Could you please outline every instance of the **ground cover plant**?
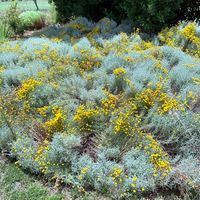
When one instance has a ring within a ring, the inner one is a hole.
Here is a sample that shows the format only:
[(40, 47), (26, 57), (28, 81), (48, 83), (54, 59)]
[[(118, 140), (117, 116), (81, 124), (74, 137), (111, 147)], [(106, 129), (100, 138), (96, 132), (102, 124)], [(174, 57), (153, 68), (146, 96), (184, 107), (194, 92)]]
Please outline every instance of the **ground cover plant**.
[[(85, 18), (79, 18), (71, 21), (65, 26), (53, 26), (36, 34), (48, 37), (33, 37), (0, 43), (0, 147), (3, 153), (8, 155), (16, 160), (16, 165), (39, 175), (43, 175), (48, 178), (55, 181), (55, 187), (67, 186), (76, 189), (81, 193), (86, 193), (91, 190), (113, 199), (136, 199), (157, 194), (164, 195), (168, 193), (176, 194), (182, 198), (198, 198), (200, 186), (199, 162), (200, 120), (200, 62), (199, 58), (200, 44), (200, 27), (194, 22), (181, 23), (170, 29), (166, 29), (149, 41), (145, 40), (146, 35), (139, 35), (138, 29), (132, 34), (129, 26), (125, 23), (120, 25), (109, 19), (105, 18), (96, 23), (89, 21)], [(124, 29), (129, 34), (121, 33)]]

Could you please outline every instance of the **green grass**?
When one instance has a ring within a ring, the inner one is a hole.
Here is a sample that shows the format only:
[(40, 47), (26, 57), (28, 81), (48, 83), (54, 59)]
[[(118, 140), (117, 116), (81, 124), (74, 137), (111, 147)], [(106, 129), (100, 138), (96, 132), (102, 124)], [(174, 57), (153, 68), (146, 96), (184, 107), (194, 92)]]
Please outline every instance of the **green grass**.
[(67, 188), (66, 188), (62, 191), (62, 195), (61, 193), (56, 193), (49, 187), (45, 186), (42, 184), (32, 176), (24, 173), (21, 169), (14, 164), (7, 161), (0, 156), (0, 200), (75, 200), (73, 199), (80, 200), (111, 200), (108, 198), (103, 197), (99, 196), (96, 192), (89, 192), (85, 194), (81, 193), (76, 189), (72, 189), (69, 192)]
[[(100, 196), (95, 192), (88, 192), (85, 194), (80, 193), (77, 189), (71, 189), (70, 193), (67, 189), (67, 191), (63, 190), (62, 194), (59, 193), (55, 194), (51, 194), (50, 188), (46, 187), (39, 182), (39, 181), (34, 179), (33, 176), (28, 175), (23, 172), (20, 168), (11, 163), (6, 163), (6, 161), (0, 157), (0, 200), (112, 200), (109, 198), (104, 197)], [(169, 199), (177, 200), (181, 200), (177, 197), (175, 196), (170, 196)], [(158, 197), (154, 199), (157, 200), (163, 200), (166, 198), (160, 197)], [(136, 199), (139, 200), (149, 200), (145, 198), (141, 198), (143, 199)]]
[[(18, 8), (23, 11), (32, 10), (36, 10), (36, 7), (33, 1), (33, 0), (26, 1), (22, 0), (24, 1), (18, 1)], [(43, 11), (44, 10), (48, 10), (50, 7), (50, 3), (49, 5), (48, 0), (38, 0), (38, 5), (39, 9)], [(0, 14), (4, 13), (10, 6), (12, 2), (13, 1), (9, 1), (7, 2), (0, 2)]]
[(59, 194), (49, 194), (51, 193), (50, 189), (49, 189), (33, 178), (24, 173), (23, 171), (13, 164), (6, 164), (4, 160), (0, 158), (0, 199), (3, 200), (60, 200), (65, 199), (64, 195), (57, 193)]

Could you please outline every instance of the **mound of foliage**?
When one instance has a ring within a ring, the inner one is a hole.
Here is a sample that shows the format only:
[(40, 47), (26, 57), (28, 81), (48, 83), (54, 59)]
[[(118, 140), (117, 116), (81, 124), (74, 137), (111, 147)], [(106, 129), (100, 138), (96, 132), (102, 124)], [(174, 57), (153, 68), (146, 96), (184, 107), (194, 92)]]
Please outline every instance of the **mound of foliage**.
[(156, 32), (167, 26), (177, 23), (180, 20), (200, 20), (199, 16), (200, 8), (200, 1), (198, 0), (193, 1), (189, 0), (180, 0), (174, 1), (170, 0), (142, 0), (138, 1), (128, 0), (86, 0), (53, 0), (55, 3), (57, 9), (58, 15), (60, 21), (65, 21), (73, 15), (77, 17), (82, 16), (92, 19), (96, 21), (106, 16), (115, 20), (120, 23), (123, 20), (129, 20), (134, 27), (138, 27), (146, 32)]
[[(199, 193), (200, 185), (199, 161), (200, 157), (199, 143), (200, 139), (200, 71), (198, 26), (193, 22), (173, 28), (181, 31), (164, 30), (154, 42), (143, 41), (137, 33), (129, 35), (122, 33), (105, 39), (105, 33), (109, 34), (110, 29), (98, 33), (98, 38), (91, 34), (86, 37), (82, 37), (87, 27), (83, 24), (81, 29), (83, 33), (72, 42), (63, 42), (58, 38), (35, 38), (6, 42), (0, 45), (0, 149), (16, 159), (16, 164), (35, 173), (56, 179), (56, 186), (60, 187), (63, 183), (76, 188), (82, 193), (92, 189), (115, 199), (119, 199), (146, 196), (154, 192), (161, 192), (168, 191), (182, 194), (195, 195)], [(70, 33), (77, 33), (81, 27), (73, 26)]]
[[(104, 18), (96, 23), (93, 22), (84, 17), (80, 17), (75, 19), (64, 25), (55, 25), (49, 26), (34, 33), (32, 36), (37, 37), (47, 37), (52, 39), (55, 38), (73, 44), (79, 41), (83, 37), (87, 37), (92, 43), (95, 41), (99, 41), (102, 39), (111, 39), (116, 35), (122, 32), (129, 34), (134, 30), (130, 23), (125, 22), (119, 25), (114, 21), (108, 18)], [(198, 57), (200, 54), (200, 29), (197, 23), (193, 22), (182, 22), (170, 28), (166, 28), (164, 29), (156, 35), (146, 34), (139, 31), (139, 29), (135, 29), (135, 33), (139, 34), (141, 38), (146, 41), (150, 41), (154, 44), (161, 46), (166, 45), (173, 47), (177, 47), (186, 52), (194, 56)]]
[(70, 21), (69, 23), (62, 25), (56, 24), (49, 26), (46, 27), (32, 34), (34, 35), (31, 36), (38, 37), (58, 38), (64, 41), (70, 43), (76, 43), (80, 38), (85, 37), (89, 38), (91, 40), (97, 40), (101, 38), (106, 39), (107, 39), (111, 38), (117, 34), (119, 34), (122, 32), (129, 34), (133, 31), (132, 26), (128, 23), (124, 22), (124, 23), (118, 25), (115, 21), (108, 18), (104, 18), (99, 21), (96, 23), (93, 22), (84, 17), (80, 17)]
[(21, 23), (24, 29), (31, 29), (35, 28), (39, 29), (43, 27), (45, 24), (45, 17), (43, 13), (38, 11), (28, 11), (21, 13), (19, 16)]

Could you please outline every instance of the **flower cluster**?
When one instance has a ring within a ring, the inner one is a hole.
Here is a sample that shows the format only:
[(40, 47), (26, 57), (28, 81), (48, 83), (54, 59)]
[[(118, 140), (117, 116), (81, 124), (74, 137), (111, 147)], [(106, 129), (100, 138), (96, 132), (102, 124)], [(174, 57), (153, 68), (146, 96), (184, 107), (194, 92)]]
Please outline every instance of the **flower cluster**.
[[(75, 58), (72, 60), (72, 64), (77, 67), (77, 68), (81, 70), (79, 71), (82, 73), (85, 71), (89, 71), (95, 68), (98, 68), (100, 66), (101, 62), (101, 55), (98, 51), (94, 52), (96, 51), (89, 51), (84, 49), (80, 49), (80, 58)], [(76, 46), (75, 44), (74, 49), (75, 51), (79, 51), (79, 50)]]
[(3, 81), (1, 77), (2, 72), (3, 74), (4, 68), (3, 66), (0, 66), (0, 86), (3, 82)]
[[(137, 177), (135, 175), (132, 179), (132, 184), (131, 185), (133, 189), (132, 188), (134, 194), (135, 192), (136, 194), (136, 185)], [(141, 190), (144, 191), (144, 188)]]
[(200, 53), (199, 49), (200, 47), (200, 42), (198, 28), (198, 24), (194, 22), (190, 22), (186, 23), (187, 22), (184, 22), (180, 23), (176, 26), (169, 28), (167, 28), (159, 33), (159, 35), (158, 35), (161, 42), (169, 46), (174, 47), (178, 47), (182, 49), (188, 53), (196, 57), (199, 57)]
[(1, 74), (4, 70), (4, 67), (2, 66), (0, 66), (0, 72)]
[(80, 130), (83, 131), (90, 131), (92, 130), (92, 126), (95, 120), (95, 119), (99, 114), (99, 110), (94, 108), (89, 108), (89, 109), (84, 105), (80, 105), (77, 109), (75, 114), (74, 117), (74, 121), (76, 121), (80, 126)]
[(162, 32), (158, 34), (160, 35), (158, 35), (160, 40), (164, 43), (168, 45), (169, 46), (173, 46), (174, 48), (175, 44), (174, 32), (170, 30), (168, 28), (166, 29)]
[(117, 107), (117, 103), (119, 102), (119, 97), (110, 93), (106, 91), (107, 98), (102, 100), (102, 111), (105, 115), (109, 115), (112, 111), (115, 111), (113, 110)]
[(192, 79), (195, 84), (200, 85), (200, 78), (193, 77)]
[(157, 174), (160, 170), (165, 177), (169, 171), (170, 173), (171, 168), (170, 164), (168, 160), (168, 156), (166, 152), (164, 151), (163, 150), (159, 143), (149, 134), (147, 134), (146, 137), (148, 144), (148, 146), (144, 146), (145, 150), (150, 157), (151, 162), (154, 166), (154, 176), (157, 176)]
[(114, 123), (114, 130), (116, 134), (123, 133), (128, 136), (129, 136), (135, 133), (133, 132), (137, 132), (137, 131), (140, 126), (141, 118), (137, 115), (133, 115), (133, 113), (131, 113), (135, 111), (134, 109), (133, 111), (121, 112), (118, 114)]
[(54, 106), (53, 111), (54, 118), (50, 119), (50, 120), (45, 122), (45, 124), (44, 124), (49, 133), (58, 132), (62, 132), (64, 129), (64, 124), (65, 116), (64, 116), (62, 111), (61, 108), (55, 107)]
[(41, 171), (43, 173), (47, 173), (48, 169), (48, 164), (50, 164), (47, 160), (45, 154), (45, 150), (46, 152), (49, 148), (48, 143), (49, 145), (49, 141), (46, 139), (45, 139), (42, 144), (38, 147), (36, 154), (34, 158), (34, 161), (37, 163), (38, 167), (38, 171)]
[(200, 44), (200, 40), (198, 36), (196, 36), (196, 27), (195, 23), (189, 23), (181, 32), (182, 35), (193, 43), (198, 45)]
[(143, 106), (144, 106), (145, 109), (149, 109), (149, 108), (154, 106), (158, 106), (158, 110), (160, 113), (164, 113), (168, 112), (173, 109), (178, 110), (182, 108), (180, 103), (175, 98), (169, 97), (167, 93), (164, 92), (162, 86), (159, 84), (157, 84), (157, 88), (155, 89), (148, 88), (143, 91), (136, 96), (136, 101)]
[(122, 177), (123, 173), (123, 171), (121, 167), (116, 167), (113, 169), (113, 173), (111, 175), (113, 182), (114, 180), (114, 185), (116, 186), (123, 181)]
[(26, 99), (28, 97), (29, 93), (33, 91), (39, 86), (42, 84), (41, 81), (40, 81), (33, 79), (29, 79), (24, 81), (23, 80), (21, 87), (17, 90), (16, 95), (18, 99)]
[(121, 68), (117, 68), (113, 71), (114, 75), (115, 75), (119, 77), (124, 75), (125, 73), (126, 75), (126, 70), (125, 69), (120, 67)]
[(83, 180), (84, 177), (87, 173), (89, 169), (89, 167), (84, 167), (83, 169), (82, 167), (80, 174), (78, 178), (80, 179), (78, 180)]
[(37, 108), (37, 112), (41, 115), (45, 117), (47, 116), (47, 111), (49, 108), (49, 106), (42, 106), (44, 107)]

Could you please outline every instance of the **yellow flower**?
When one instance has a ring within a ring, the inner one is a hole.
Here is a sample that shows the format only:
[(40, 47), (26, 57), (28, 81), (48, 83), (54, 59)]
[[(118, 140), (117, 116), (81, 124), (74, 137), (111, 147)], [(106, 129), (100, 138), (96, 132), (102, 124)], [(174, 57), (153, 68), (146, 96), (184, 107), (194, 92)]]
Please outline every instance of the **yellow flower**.
[(63, 124), (65, 117), (63, 114), (63, 111), (62, 113), (61, 108), (54, 108), (54, 118), (49, 120), (50, 121), (45, 122), (45, 127), (47, 128), (48, 132), (55, 132), (55, 131), (59, 132), (64, 130), (64, 126)]
[(132, 179), (132, 181), (137, 181), (137, 177), (135, 175)]
[(102, 103), (103, 109), (102, 107), (102, 112), (107, 115), (108, 114), (113, 110), (115, 109), (118, 102), (118, 100), (117, 96), (114, 95), (109, 93), (110, 92), (106, 92), (108, 97), (105, 99), (103, 99), (101, 103)]
[(1, 64), (0, 67), (0, 75), (5, 69)]
[(116, 167), (114, 168), (113, 177), (115, 177), (116, 178), (120, 176), (122, 172), (122, 169), (120, 167)]
[(33, 91), (34, 89), (42, 84), (41, 81), (40, 81), (33, 79), (29, 79), (27, 80), (22, 82), (22, 86), (17, 90), (16, 94), (18, 98), (19, 99), (23, 99), (27, 97), (29, 93)]
[(84, 105), (80, 105), (77, 109), (75, 114), (74, 117), (74, 121), (75, 121), (80, 125), (81, 129), (81, 131), (90, 131), (92, 127), (93, 122), (98, 115), (99, 114), (99, 110), (94, 108), (86, 108), (86, 106)]
[(120, 68), (117, 68), (113, 71), (114, 75), (119, 77), (124, 75), (125, 73), (126, 75), (126, 70), (124, 68), (118, 67)]
[(62, 42), (62, 39), (60, 38), (52, 38), (51, 40), (52, 42), (56, 42), (57, 43)]
[(37, 111), (40, 115), (45, 116), (46, 116), (46, 113), (49, 107), (48, 106), (44, 106), (40, 108), (37, 108)]
[(81, 174), (86, 174), (88, 172), (89, 168), (90, 167), (84, 167), (83, 169), (82, 167)]
[(132, 183), (131, 185), (132, 187), (136, 187), (136, 184)]
[(200, 85), (200, 78), (193, 77), (192, 79), (195, 84)]
[(196, 36), (196, 27), (195, 23), (189, 23), (181, 32), (181, 33), (184, 37), (188, 39), (195, 44), (199, 45), (200, 44), (200, 40), (198, 36)]
[(121, 167), (114, 167), (113, 172), (111, 175), (113, 182), (114, 180), (114, 185), (116, 186), (122, 182), (123, 181), (122, 177), (123, 171)]

